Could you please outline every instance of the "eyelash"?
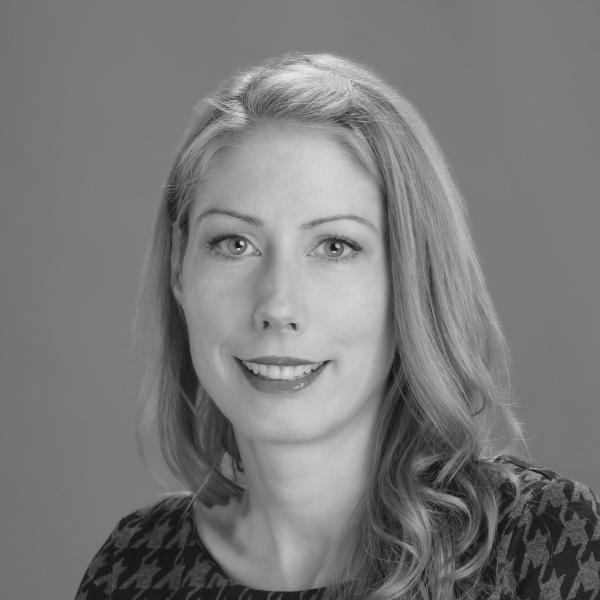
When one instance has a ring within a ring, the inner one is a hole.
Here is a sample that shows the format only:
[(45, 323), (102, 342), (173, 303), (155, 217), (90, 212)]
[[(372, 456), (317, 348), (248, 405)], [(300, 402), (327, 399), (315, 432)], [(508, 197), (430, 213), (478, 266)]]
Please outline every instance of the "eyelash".
[(247, 243), (252, 244), (252, 242), (245, 236), (236, 232), (232, 231), (225, 233), (216, 235), (207, 241), (206, 245), (209, 250), (214, 253), (227, 259), (235, 259), (239, 257), (233, 256), (229, 256), (223, 252), (219, 252), (217, 247), (220, 242), (233, 238), (244, 239)]
[[(362, 252), (363, 248), (358, 243), (343, 237), (334, 235), (321, 238), (318, 245), (319, 246), (326, 242), (341, 243), (349, 247), (353, 252), (347, 256), (337, 257), (325, 257), (326, 260), (339, 263), (351, 260), (356, 257), (358, 253)], [(222, 252), (219, 252), (217, 246), (222, 242), (232, 238), (236, 238), (244, 240), (249, 244), (253, 244), (247, 237), (239, 233), (231, 231), (231, 232), (216, 235), (207, 242), (206, 245), (210, 251), (229, 260), (234, 260), (239, 257), (234, 256), (230, 256)]]
[(353, 252), (346, 256), (338, 257), (326, 257), (327, 260), (335, 262), (343, 262), (354, 259), (359, 253), (363, 251), (362, 246), (355, 242), (346, 238), (339, 236), (326, 236), (319, 241), (319, 246), (326, 242), (332, 243), (341, 243), (349, 247)]

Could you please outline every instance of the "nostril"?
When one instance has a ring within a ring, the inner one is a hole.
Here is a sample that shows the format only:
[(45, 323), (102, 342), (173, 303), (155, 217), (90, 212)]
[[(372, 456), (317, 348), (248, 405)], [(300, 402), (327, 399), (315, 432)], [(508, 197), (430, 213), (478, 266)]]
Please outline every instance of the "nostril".
[(254, 327), (261, 330), (273, 329), (279, 331), (292, 331), (297, 332), (302, 322), (297, 319), (293, 320), (291, 316), (280, 316), (272, 315), (264, 314), (256, 314), (254, 318)]

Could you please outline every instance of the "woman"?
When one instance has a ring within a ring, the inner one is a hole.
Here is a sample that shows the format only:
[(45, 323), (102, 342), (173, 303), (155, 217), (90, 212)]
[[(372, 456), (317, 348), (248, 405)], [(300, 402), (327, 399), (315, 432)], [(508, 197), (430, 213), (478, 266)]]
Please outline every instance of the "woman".
[(287, 55), (233, 78), (201, 105), (170, 172), (153, 239), (146, 297), (155, 299), (162, 338), (152, 384), (163, 451), (171, 470), (190, 490), (123, 518), (95, 557), (83, 579), (77, 598), (279, 598), (435, 599), (470, 598), (599, 598), (600, 534), (597, 500), (588, 488), (499, 453), (492, 443), (492, 426), (502, 425), (510, 442), (521, 435), (508, 406), (506, 349), (468, 231), (462, 202), (432, 136), (418, 114), (401, 96), (359, 65), (328, 55)]

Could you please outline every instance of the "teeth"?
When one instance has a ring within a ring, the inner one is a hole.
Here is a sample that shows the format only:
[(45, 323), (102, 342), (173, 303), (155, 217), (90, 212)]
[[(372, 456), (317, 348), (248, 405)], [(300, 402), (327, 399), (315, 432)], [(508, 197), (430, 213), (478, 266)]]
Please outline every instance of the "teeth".
[(257, 375), (270, 379), (281, 380), (294, 380), (303, 377), (320, 367), (324, 363), (315, 363), (297, 366), (289, 366), (265, 365), (246, 361), (242, 361), (245, 367), (247, 368)]

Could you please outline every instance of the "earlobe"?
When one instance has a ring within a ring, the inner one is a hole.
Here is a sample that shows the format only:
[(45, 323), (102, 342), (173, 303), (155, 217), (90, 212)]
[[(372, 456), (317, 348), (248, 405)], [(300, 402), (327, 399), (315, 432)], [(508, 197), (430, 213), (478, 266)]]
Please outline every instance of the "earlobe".
[(176, 236), (173, 240), (171, 255), (171, 272), (170, 283), (173, 294), (178, 303), (183, 306), (183, 290), (181, 278), (181, 268), (182, 264), (179, 239)]
[(171, 281), (171, 287), (172, 291), (177, 303), (183, 306), (183, 290), (182, 288), (180, 274), (172, 272)]

